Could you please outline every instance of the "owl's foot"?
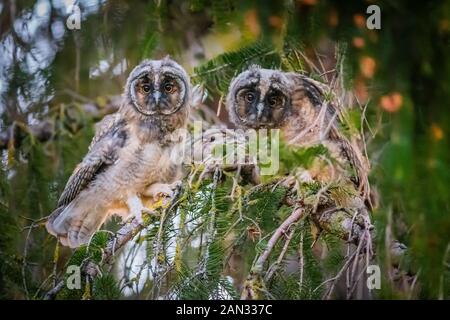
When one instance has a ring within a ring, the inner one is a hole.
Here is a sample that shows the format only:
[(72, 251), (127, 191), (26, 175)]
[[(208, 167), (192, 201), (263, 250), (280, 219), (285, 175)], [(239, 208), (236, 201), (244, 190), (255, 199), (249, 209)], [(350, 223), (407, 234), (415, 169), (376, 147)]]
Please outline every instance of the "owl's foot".
[(150, 185), (147, 189), (144, 194), (146, 196), (153, 197), (156, 202), (162, 200), (164, 201), (169, 200), (173, 198), (175, 194), (175, 192), (181, 185), (181, 181), (176, 181), (175, 183), (169, 184), (157, 183)]

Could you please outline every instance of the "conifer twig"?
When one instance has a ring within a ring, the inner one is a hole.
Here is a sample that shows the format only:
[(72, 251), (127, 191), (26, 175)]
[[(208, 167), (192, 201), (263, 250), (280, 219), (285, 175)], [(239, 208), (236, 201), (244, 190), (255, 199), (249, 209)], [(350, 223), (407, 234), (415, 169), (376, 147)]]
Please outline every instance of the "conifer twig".
[[(115, 253), (131, 240), (141, 231), (145, 228), (145, 225), (139, 223), (137, 219), (133, 217), (129, 222), (124, 225), (118, 230), (113, 238), (109, 240), (106, 246), (103, 250), (102, 264), (112, 264), (115, 256)], [(98, 275), (99, 268), (96, 264), (89, 260), (82, 265), (82, 273), (92, 278)], [(65, 287), (65, 281), (61, 280), (56, 285), (56, 286), (46, 293), (43, 300), (53, 300), (59, 292)], [(180, 194), (181, 188), (178, 188), (175, 192), (175, 194), (171, 200), (170, 209), (176, 203)]]
[[(109, 240), (103, 252), (103, 261), (106, 265), (112, 263), (112, 259), (114, 256), (116, 251), (121, 248), (129, 241), (134, 238), (134, 236), (145, 227), (137, 221), (134, 217), (130, 222), (126, 224), (121, 228), (118, 231), (113, 239)], [(48, 291), (43, 300), (50, 300), (54, 299), (59, 292), (65, 287), (65, 281), (61, 280), (55, 287)], [(82, 268), (82, 273), (94, 277), (98, 274), (98, 270), (92, 262), (87, 261)]]
[(300, 220), (304, 216), (305, 210), (302, 208), (295, 208), (290, 216), (277, 228), (272, 236), (269, 240), (265, 249), (261, 255), (260, 255), (252, 268), (248, 277), (244, 284), (243, 289), (241, 296), (241, 299), (249, 300), (258, 299), (259, 297), (258, 292), (263, 290), (264, 288), (263, 280), (261, 276), (265, 263), (269, 257), (280, 237), (286, 234), (287, 231), (291, 226), (293, 224)]
[(269, 268), (265, 277), (266, 282), (270, 280), (273, 276), (281, 264), (287, 251), (295, 230), (290, 228), (289, 233), (286, 234), (286, 240), (281, 252), (274, 264), (272, 264)]
[(276, 244), (281, 236), (285, 234), (292, 224), (296, 222), (303, 216), (304, 210), (301, 208), (296, 208), (288, 218), (277, 228), (272, 236), (268, 242), (267, 246), (262, 255), (258, 259), (253, 269), (256, 270), (262, 270), (264, 265), (273, 249)]

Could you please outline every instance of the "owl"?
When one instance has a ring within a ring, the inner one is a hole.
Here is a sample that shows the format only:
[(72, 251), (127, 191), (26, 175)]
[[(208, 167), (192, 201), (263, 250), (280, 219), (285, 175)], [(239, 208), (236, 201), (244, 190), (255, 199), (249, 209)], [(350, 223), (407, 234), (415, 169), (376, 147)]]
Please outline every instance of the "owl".
[(171, 194), (170, 184), (178, 180), (181, 170), (179, 162), (173, 160), (172, 152), (178, 142), (173, 136), (176, 131), (185, 127), (189, 114), (191, 95), (190, 79), (184, 69), (174, 61), (167, 57), (161, 60), (145, 60), (132, 70), (128, 78), (124, 91), (122, 104), (117, 112), (107, 116), (99, 123), (94, 137), (84, 158), (74, 171), (69, 179), (54, 211), (49, 217), (46, 226), (49, 233), (58, 237), (62, 244), (73, 248), (88, 243), (92, 236), (111, 215), (117, 215), (125, 219), (133, 215), (142, 223), (141, 214), (147, 210), (142, 202), (142, 196), (153, 196), (159, 192)]
[(324, 164), (319, 160), (315, 161), (316, 165), (303, 172), (302, 179), (308, 181), (315, 180), (326, 184), (332, 179), (343, 177), (347, 178), (347, 169), (349, 165), (355, 173), (351, 178), (362, 194), (366, 195), (368, 186), (363, 157), (340, 132), (337, 119), (338, 113), (336, 105), (326, 99), (330, 92), (327, 86), (298, 73), (267, 69), (254, 65), (247, 70), (241, 73), (231, 82), (226, 100), (226, 105), (230, 119), (237, 127), (245, 129), (280, 129), (283, 138), (287, 144), (299, 147), (308, 147), (320, 144), (324, 145), (339, 162), (339, 166)]
[[(260, 68), (259, 66), (253, 66), (241, 73), (231, 82), (226, 100), (226, 105), (230, 120), (240, 129), (280, 129), (282, 137), (287, 145), (298, 147), (307, 147), (324, 146), (328, 154), (315, 156), (313, 161), (291, 172), (286, 182), (290, 180), (298, 186), (304, 184), (319, 183), (321, 187), (313, 198), (303, 193), (302, 201), (307, 208), (313, 210), (310, 215), (314, 241), (314, 255), (319, 259), (326, 256), (326, 246), (316, 241), (323, 230), (335, 235), (346, 241), (356, 243), (360, 240), (363, 228), (372, 229), (364, 200), (367, 196), (368, 183), (362, 156), (339, 130), (338, 107), (328, 87), (301, 74)], [(228, 266), (229, 274), (233, 276), (233, 269), (244, 268), (238, 253), (233, 253)], [(247, 300), (249, 288), (253, 287), (254, 278), (251, 274), (244, 283), (241, 298)], [(327, 197), (322, 196), (332, 184), (339, 181), (342, 188), (334, 188)], [(297, 254), (292, 254), (288, 260), (301, 261)], [(293, 270), (301, 267), (293, 265)]]

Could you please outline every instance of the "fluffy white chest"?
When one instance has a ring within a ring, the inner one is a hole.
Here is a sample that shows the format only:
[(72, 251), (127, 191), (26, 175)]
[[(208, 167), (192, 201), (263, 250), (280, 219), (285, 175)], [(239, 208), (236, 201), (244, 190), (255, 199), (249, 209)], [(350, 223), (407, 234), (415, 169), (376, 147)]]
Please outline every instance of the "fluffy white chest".
[(169, 172), (172, 167), (171, 159), (170, 158), (171, 148), (167, 147), (163, 147), (157, 143), (149, 143), (144, 145), (140, 145), (137, 143), (132, 143), (124, 148), (119, 158), (117, 169), (120, 171), (115, 173), (126, 181), (129, 181), (129, 184), (134, 184), (138, 190), (149, 184), (165, 180), (165, 177)]
[(123, 200), (129, 194), (141, 193), (148, 185), (159, 182), (165, 183), (165, 180), (169, 179), (171, 174), (170, 149), (161, 147), (159, 144), (155, 143), (140, 145), (136, 142), (130, 141), (130, 143), (120, 150), (117, 161), (101, 174), (97, 178), (93, 187), (95, 189), (93, 193), (98, 195), (102, 194), (108, 201), (115, 200)]

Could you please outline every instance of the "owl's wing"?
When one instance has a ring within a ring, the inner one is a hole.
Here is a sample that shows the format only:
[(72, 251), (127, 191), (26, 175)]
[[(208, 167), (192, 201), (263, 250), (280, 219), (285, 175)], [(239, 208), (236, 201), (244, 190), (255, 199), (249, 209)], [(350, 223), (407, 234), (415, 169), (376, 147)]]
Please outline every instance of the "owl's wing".
[(117, 113), (119, 112), (108, 115), (106, 115), (101, 121), (96, 124), (95, 132), (96, 132), (89, 146), (88, 150), (91, 150), (94, 145), (116, 126), (122, 121), (122, 117), (120, 113)]
[(89, 151), (79, 165), (75, 169), (68, 181), (62, 194), (58, 202), (58, 208), (67, 206), (72, 200), (76, 198), (78, 194), (90, 184), (97, 174), (108, 166), (114, 163), (117, 159), (117, 152), (124, 144), (126, 140), (126, 132), (124, 129), (125, 121), (118, 113), (107, 116), (98, 124), (96, 133), (89, 147)]
[[(330, 87), (325, 84), (306, 76), (302, 74), (295, 74), (293, 78), (297, 80), (299, 86), (303, 87), (312, 100), (313, 105), (321, 105), (324, 100), (325, 96), (331, 96), (334, 94)], [(331, 107), (335, 107), (334, 104), (327, 104)], [(327, 111), (331, 112), (332, 110)], [(333, 99), (328, 99), (331, 100)]]

